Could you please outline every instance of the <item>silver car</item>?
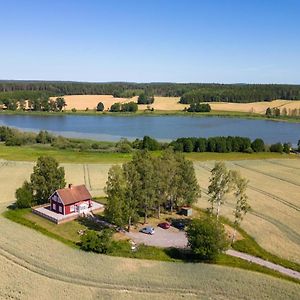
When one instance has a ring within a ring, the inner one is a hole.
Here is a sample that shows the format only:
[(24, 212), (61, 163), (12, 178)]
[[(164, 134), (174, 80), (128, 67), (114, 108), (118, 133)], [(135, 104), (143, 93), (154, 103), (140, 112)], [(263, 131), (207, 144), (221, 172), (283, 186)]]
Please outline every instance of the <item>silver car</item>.
[(148, 234), (153, 235), (155, 232), (154, 228), (150, 226), (148, 226), (143, 228), (139, 231), (146, 234)]

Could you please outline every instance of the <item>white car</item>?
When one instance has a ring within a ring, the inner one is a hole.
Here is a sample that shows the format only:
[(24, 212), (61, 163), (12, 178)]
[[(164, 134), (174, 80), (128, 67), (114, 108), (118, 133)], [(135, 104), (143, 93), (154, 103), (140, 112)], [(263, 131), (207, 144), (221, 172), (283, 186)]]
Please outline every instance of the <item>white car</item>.
[(139, 231), (146, 234), (148, 234), (153, 235), (155, 232), (154, 228), (150, 226), (148, 226), (143, 228)]

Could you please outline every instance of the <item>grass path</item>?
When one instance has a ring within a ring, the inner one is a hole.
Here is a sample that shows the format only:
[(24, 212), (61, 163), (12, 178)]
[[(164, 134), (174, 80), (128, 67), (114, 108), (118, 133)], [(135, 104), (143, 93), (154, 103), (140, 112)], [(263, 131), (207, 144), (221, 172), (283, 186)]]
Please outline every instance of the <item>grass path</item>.
[(296, 271), (289, 269), (273, 263), (267, 261), (257, 257), (241, 252), (234, 250), (230, 249), (226, 251), (226, 254), (243, 259), (244, 260), (263, 266), (294, 278), (300, 280), (300, 273)]

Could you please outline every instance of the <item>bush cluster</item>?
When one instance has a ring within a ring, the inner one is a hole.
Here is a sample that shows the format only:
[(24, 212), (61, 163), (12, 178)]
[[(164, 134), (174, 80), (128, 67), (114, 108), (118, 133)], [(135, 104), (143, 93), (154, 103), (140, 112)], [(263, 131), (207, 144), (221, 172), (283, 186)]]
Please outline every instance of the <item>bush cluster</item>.
[(208, 104), (195, 103), (191, 103), (189, 108), (186, 110), (189, 112), (210, 112), (211, 110), (211, 106)]
[(154, 97), (155, 96), (151, 95), (145, 93), (142, 93), (138, 98), (138, 104), (150, 104), (154, 103)]
[(138, 106), (137, 103), (133, 102), (123, 103), (122, 104), (117, 102), (112, 105), (110, 109), (110, 112), (136, 112), (138, 110)]

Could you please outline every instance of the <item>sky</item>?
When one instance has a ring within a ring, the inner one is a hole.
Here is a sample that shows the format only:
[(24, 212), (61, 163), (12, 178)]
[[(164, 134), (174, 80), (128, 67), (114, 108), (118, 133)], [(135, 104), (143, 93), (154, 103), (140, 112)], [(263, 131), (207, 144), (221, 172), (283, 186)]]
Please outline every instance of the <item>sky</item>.
[(0, 20), (0, 79), (85, 81), (100, 82), (120, 81), (139, 82), (208, 82), (231, 83), (283, 83), (300, 84), (300, 0), (134, 0), (8, 0), (0, 0), (1, 15)]

